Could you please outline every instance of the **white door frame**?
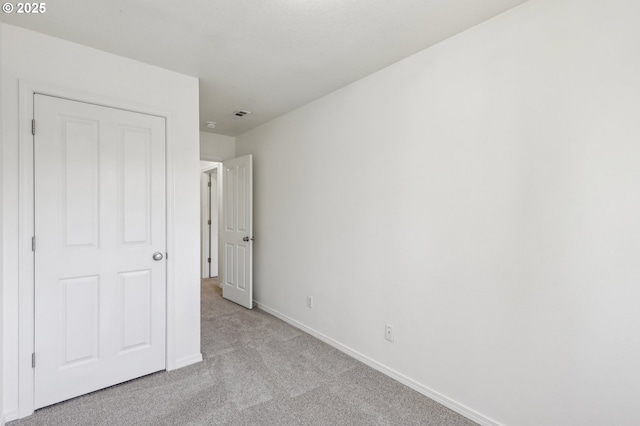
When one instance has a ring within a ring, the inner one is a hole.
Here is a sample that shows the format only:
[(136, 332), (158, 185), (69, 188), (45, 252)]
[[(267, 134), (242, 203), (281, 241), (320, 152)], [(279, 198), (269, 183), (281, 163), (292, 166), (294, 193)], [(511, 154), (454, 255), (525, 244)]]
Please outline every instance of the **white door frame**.
[[(201, 157), (201, 161), (208, 161), (216, 164), (201, 169), (201, 174), (211, 174), (212, 170), (217, 170), (216, 177), (217, 178), (216, 185), (216, 191), (217, 197), (216, 204), (218, 233), (220, 228), (221, 214), (220, 206), (221, 204), (221, 195), (222, 175), (221, 171), (222, 165), (222, 161), (205, 159)], [(217, 238), (215, 242), (218, 247), (217, 265), (218, 275), (219, 277), (220, 265), (219, 259), (220, 257), (220, 249), (219, 238)], [(202, 252), (202, 256), (201, 262), (206, 264), (207, 256), (210, 256), (210, 252)], [(204, 227), (206, 220), (201, 217), (201, 227)], [(201, 232), (201, 247), (202, 245), (203, 232)], [(210, 228), (209, 231), (209, 245), (211, 245), (210, 237)], [(202, 199), (201, 201), (201, 210), (202, 208)], [(209, 200), (209, 209), (211, 204)], [(201, 189), (201, 196), (202, 194), (202, 187)], [(201, 269), (201, 276), (203, 271)]]
[(35, 331), (34, 316), (34, 254), (31, 241), (34, 234), (34, 218), (33, 143), (32, 126), (34, 93), (47, 95), (114, 108), (164, 117), (166, 125), (165, 141), (166, 153), (166, 240), (168, 256), (166, 260), (167, 276), (166, 337), (166, 371), (178, 368), (175, 357), (175, 265), (173, 260), (175, 227), (174, 222), (174, 205), (175, 159), (173, 145), (173, 126), (175, 115), (173, 111), (153, 106), (134, 103), (99, 95), (43, 83), (26, 82), (20, 79), (18, 88), (19, 92), (19, 225), (18, 234), (19, 238), (18, 303), (19, 356), (18, 377), (18, 414), (20, 418), (33, 414), (34, 410), (34, 371), (31, 364), (31, 355), (34, 350)]

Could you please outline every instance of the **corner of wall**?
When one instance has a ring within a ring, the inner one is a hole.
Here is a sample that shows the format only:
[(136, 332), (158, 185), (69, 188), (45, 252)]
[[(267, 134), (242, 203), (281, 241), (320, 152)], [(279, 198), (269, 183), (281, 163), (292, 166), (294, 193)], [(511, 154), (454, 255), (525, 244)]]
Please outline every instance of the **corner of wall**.
[(169, 371), (176, 369), (179, 369), (199, 362), (203, 361), (203, 357), (201, 353), (197, 353), (197, 354), (189, 356), (176, 360), (175, 367), (176, 368), (168, 369), (166, 370)]
[(200, 132), (200, 160), (223, 162), (222, 161), (236, 157), (236, 138), (234, 137), (210, 133), (208, 132)]

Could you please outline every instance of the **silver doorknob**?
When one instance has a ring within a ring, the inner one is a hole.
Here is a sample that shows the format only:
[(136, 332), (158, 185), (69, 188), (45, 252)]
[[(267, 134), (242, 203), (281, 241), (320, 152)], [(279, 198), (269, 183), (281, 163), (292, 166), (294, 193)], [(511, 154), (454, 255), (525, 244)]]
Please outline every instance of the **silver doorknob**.
[(159, 252), (155, 252), (153, 255), (153, 259), (156, 261), (159, 261), (163, 259), (163, 254)]

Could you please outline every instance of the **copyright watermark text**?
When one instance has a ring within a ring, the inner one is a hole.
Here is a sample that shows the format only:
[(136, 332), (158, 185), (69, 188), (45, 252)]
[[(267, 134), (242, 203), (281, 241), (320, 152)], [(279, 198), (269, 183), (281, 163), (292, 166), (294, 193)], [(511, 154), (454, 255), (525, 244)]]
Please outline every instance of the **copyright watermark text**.
[(7, 14), (13, 13), (20, 14), (42, 14), (46, 12), (46, 3), (4, 3), (2, 6), (2, 11)]

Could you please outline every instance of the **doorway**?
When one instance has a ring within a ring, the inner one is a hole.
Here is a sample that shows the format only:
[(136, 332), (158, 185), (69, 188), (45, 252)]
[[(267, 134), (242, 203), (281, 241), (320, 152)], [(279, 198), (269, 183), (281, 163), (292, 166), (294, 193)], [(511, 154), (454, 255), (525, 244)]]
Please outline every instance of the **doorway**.
[[(253, 232), (253, 213), (252, 154), (226, 160), (222, 163), (201, 162), (201, 226), (202, 230), (201, 247), (202, 279), (214, 280), (208, 276), (213, 273), (219, 273), (218, 285), (222, 287), (222, 294), (224, 298), (241, 305), (249, 309), (253, 309), (253, 285), (252, 252), (254, 239)], [(217, 269), (209, 268), (209, 264), (217, 264)], [(218, 227), (213, 226), (217, 221)]]
[(201, 190), (201, 279), (217, 279), (219, 274), (218, 252), (219, 248), (218, 230), (219, 224), (219, 198), (220, 192), (219, 188), (220, 184), (219, 173), (222, 164), (217, 162), (205, 161), (201, 161), (201, 178), (200, 182)]

